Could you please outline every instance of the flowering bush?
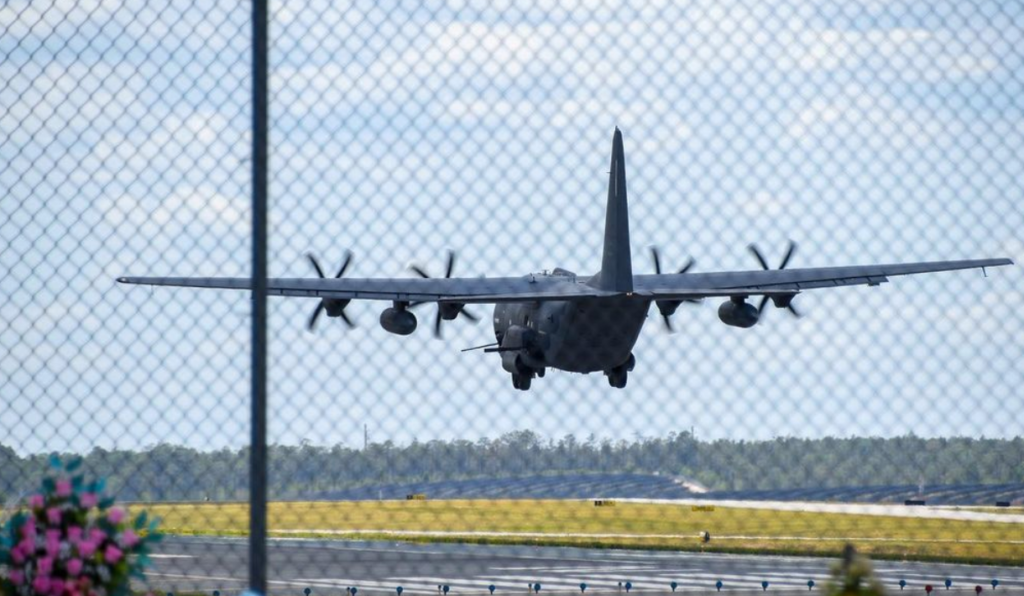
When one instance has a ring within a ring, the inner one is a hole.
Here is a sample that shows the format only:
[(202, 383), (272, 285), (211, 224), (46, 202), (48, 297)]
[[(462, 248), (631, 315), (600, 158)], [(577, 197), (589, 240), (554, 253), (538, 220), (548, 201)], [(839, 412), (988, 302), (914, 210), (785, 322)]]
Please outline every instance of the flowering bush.
[(149, 520), (145, 511), (131, 520), (124, 509), (114, 506), (114, 499), (103, 495), (105, 484), (102, 480), (86, 484), (84, 476), (75, 474), (81, 464), (81, 459), (76, 459), (65, 465), (55, 456), (51, 461), (54, 472), (43, 480), (41, 492), (28, 497), (19, 510), (8, 521), (0, 535), (0, 591), (5, 596), (127, 596), (131, 577), (144, 580), (143, 568), (148, 565), (150, 546), (162, 538), (156, 531), (158, 520)]

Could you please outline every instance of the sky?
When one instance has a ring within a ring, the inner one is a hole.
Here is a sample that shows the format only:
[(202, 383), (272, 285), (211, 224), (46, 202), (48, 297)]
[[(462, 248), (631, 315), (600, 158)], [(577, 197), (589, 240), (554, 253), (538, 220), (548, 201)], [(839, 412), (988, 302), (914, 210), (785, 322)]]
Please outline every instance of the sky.
[[(753, 241), (776, 263), (790, 238), (800, 245), (791, 267), (1005, 257), (1024, 263), (1024, 6), (1016, 2), (831, 1), (561, 2), (271, 2), (270, 274), (285, 277), (314, 275), (304, 255), (311, 250), (333, 271), (349, 249), (356, 255), (349, 277), (403, 277), (413, 261), (440, 275), (449, 248), (457, 254), (456, 274), (505, 276), (561, 267), (588, 275), (599, 267), (612, 130), (618, 125), (625, 137), (634, 272), (653, 272), (647, 247), (657, 245), (668, 268), (694, 257), (699, 271), (757, 268), (745, 247)], [(242, 447), (248, 440), (250, 303), (247, 293), (118, 286), (119, 275), (248, 276), (250, 263), (251, 81), (249, 14), (235, 2), (169, 2), (158, 10), (140, 1), (6, 2), (0, 10), (0, 442), (21, 453), (180, 444), (204, 450)], [(773, 310), (753, 330), (730, 328), (717, 321), (715, 301), (681, 307), (669, 335), (654, 313), (633, 351), (638, 363), (625, 390), (612, 390), (603, 376), (551, 372), (527, 393), (514, 390), (496, 355), (459, 351), (494, 340), (486, 306), (471, 307), (484, 322), (451, 321), (441, 342), (430, 337), (431, 306), (420, 309), (420, 331), (406, 338), (386, 334), (376, 322), (386, 303), (352, 303), (356, 330), (324, 317), (314, 335), (304, 330), (315, 301), (271, 298), (269, 326), (270, 441), (361, 446), (365, 424), (372, 441), (474, 440), (524, 428), (555, 438), (570, 434), (627, 441), (695, 428), (699, 438), (763, 439), (779, 436), (1018, 436), (1024, 422), (1024, 320), (1021, 266), (990, 270), (895, 278), (880, 287), (808, 291), (796, 299), (804, 318)]]

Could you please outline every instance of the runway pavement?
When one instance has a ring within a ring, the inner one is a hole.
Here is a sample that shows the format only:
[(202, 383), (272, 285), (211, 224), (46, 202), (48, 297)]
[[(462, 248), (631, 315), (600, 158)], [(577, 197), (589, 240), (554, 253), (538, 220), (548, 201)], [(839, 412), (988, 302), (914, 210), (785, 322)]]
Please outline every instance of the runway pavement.
[[(653, 552), (547, 547), (440, 544), (415, 544), (329, 540), (275, 539), (268, 546), (270, 594), (299, 595), (308, 587), (313, 595), (348, 596), (347, 588), (353, 587), (366, 596), (395, 595), (399, 585), (407, 595), (438, 595), (440, 586), (449, 586), (449, 596), (488, 595), (488, 586), (495, 585), (495, 596), (528, 595), (528, 585), (541, 583), (541, 594), (552, 592), (580, 594), (580, 583), (587, 583), (587, 594), (626, 594), (625, 583), (631, 583), (631, 592), (669, 594), (671, 581), (678, 584), (677, 591), (713, 593), (717, 580), (723, 583), (722, 592), (763, 592), (762, 581), (769, 581), (768, 592), (775, 594), (807, 594), (807, 580), (815, 581), (814, 593), (824, 586), (832, 560), (816, 558)], [(151, 588), (164, 592), (220, 590), (225, 596), (242, 591), (247, 575), (247, 544), (245, 539), (197, 537), (167, 537), (155, 557), (155, 565), (148, 574)], [(907, 582), (905, 593), (923, 593), (927, 583), (944, 593), (946, 577), (953, 580), (953, 591), (971, 595), (976, 584), (990, 591), (992, 578), (1001, 581), (997, 592), (1024, 592), (1024, 569), (928, 563), (874, 561), (874, 569), (891, 594), (899, 591), (900, 578)]]

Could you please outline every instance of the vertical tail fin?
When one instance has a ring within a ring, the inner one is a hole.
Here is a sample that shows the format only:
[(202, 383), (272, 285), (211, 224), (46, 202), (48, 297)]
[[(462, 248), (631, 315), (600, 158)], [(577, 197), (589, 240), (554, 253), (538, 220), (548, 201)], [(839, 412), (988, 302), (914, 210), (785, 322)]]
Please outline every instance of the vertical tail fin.
[(592, 286), (603, 290), (619, 292), (632, 292), (633, 288), (630, 245), (623, 142), (621, 132), (616, 128), (614, 133), (604, 235), (604, 245), (601, 271), (588, 282)]

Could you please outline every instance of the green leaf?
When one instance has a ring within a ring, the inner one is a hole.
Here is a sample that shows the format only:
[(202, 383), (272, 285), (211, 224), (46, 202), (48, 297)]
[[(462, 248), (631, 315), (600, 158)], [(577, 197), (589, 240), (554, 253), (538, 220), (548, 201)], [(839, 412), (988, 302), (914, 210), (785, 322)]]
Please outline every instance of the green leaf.
[(106, 510), (113, 506), (115, 502), (115, 497), (109, 497), (102, 499), (98, 502), (98, 506), (100, 510)]
[(137, 531), (142, 531), (146, 526), (148, 517), (147, 512), (144, 511), (135, 519), (134, 528)]
[(62, 470), (62, 463), (60, 457), (55, 453), (50, 455), (49, 459), (49, 463), (50, 467), (56, 470)]
[(72, 473), (79, 469), (84, 461), (82, 457), (78, 456), (69, 461), (65, 468), (67, 472)]
[(83, 486), (84, 482), (84, 478), (80, 475), (72, 476), (72, 487), (75, 492), (77, 492), (81, 490)]
[(42, 490), (46, 495), (51, 494), (55, 492), (56, 488), (56, 482), (54, 478), (50, 477), (45, 477), (42, 482)]

